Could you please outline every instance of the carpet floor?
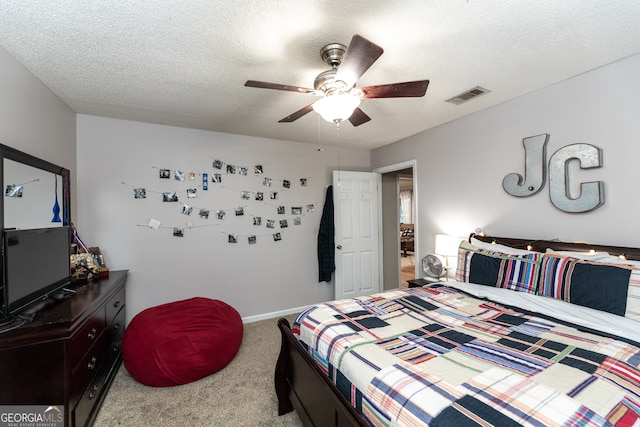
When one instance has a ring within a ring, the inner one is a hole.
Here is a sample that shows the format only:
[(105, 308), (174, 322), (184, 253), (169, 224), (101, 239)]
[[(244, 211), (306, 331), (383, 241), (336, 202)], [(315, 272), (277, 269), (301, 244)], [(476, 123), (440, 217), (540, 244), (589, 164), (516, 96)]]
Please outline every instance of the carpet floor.
[[(283, 416), (277, 416), (277, 401), (274, 389), (274, 370), (280, 347), (280, 334), (274, 319), (244, 324), (243, 341), (238, 353), (228, 366), (220, 371), (202, 379), (185, 385), (163, 388), (148, 387), (135, 381), (122, 365), (106, 397), (95, 422), (95, 427), (130, 426), (269, 426), (298, 427), (302, 424), (295, 411)], [(291, 324), (296, 316), (287, 316)]]

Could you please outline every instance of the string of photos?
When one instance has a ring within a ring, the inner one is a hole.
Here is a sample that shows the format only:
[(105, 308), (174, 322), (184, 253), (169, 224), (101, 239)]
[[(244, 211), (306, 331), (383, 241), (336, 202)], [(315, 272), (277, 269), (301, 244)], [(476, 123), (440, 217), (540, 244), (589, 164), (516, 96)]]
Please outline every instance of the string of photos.
[[(243, 237), (249, 245), (256, 244), (259, 237), (271, 236), (274, 242), (282, 240), (282, 230), (289, 228), (290, 224), (297, 226), (302, 224), (302, 216), (315, 212), (315, 203), (297, 204), (288, 208), (278, 202), (280, 193), (289, 189), (296, 183), (301, 187), (308, 187), (309, 177), (303, 177), (295, 181), (264, 176), (264, 165), (258, 164), (253, 166), (253, 175), (259, 177), (264, 190), (256, 191), (222, 185), (223, 177), (232, 175), (249, 176), (250, 168), (227, 163), (215, 158), (212, 163), (213, 173), (206, 172), (202, 173), (190, 172), (174, 169), (151, 167), (158, 170), (158, 179), (163, 180), (170, 180), (173, 175), (174, 181), (188, 183), (193, 181), (194, 185), (181, 191), (173, 191), (151, 190), (129, 184), (123, 181), (122, 184), (133, 188), (134, 199), (146, 199), (148, 194), (159, 194), (163, 203), (175, 203), (180, 205), (179, 213), (189, 217), (196, 212), (198, 217), (203, 220), (214, 218), (220, 222), (196, 225), (189, 221), (186, 226), (164, 226), (160, 220), (152, 218), (145, 224), (136, 225), (153, 229), (171, 229), (174, 237), (184, 237), (186, 229), (221, 226), (227, 215), (236, 217), (251, 216), (253, 227), (265, 226), (270, 232), (261, 234), (255, 233), (243, 234), (225, 231), (220, 232), (226, 235), (228, 243), (237, 244)], [(211, 185), (238, 193), (240, 204), (234, 207), (216, 208), (208, 206), (197, 206), (199, 191), (208, 191)], [(275, 217), (269, 218), (246, 212), (250, 202), (274, 207)], [(187, 201), (180, 201), (184, 196)], [(284, 217), (288, 212), (290, 216)], [(197, 179), (199, 184), (195, 185)]]

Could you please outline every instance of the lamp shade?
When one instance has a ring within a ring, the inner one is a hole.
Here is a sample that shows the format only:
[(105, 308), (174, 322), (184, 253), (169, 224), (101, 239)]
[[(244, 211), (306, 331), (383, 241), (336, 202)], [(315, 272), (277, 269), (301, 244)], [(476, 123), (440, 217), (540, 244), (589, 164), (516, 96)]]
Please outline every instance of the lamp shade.
[(317, 113), (321, 115), (323, 119), (329, 122), (340, 122), (349, 119), (360, 103), (360, 98), (350, 94), (337, 94), (324, 97), (314, 103), (313, 108)]
[(437, 234), (435, 237), (435, 253), (439, 255), (448, 256), (455, 256), (457, 255), (460, 242), (463, 240), (461, 237), (441, 234)]

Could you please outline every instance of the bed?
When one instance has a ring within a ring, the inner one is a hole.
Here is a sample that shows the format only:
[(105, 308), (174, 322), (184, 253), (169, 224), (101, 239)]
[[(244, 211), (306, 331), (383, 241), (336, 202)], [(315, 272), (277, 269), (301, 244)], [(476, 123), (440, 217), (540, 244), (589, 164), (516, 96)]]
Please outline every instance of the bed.
[(455, 281), (443, 282), (426, 287), (392, 291), (361, 298), (328, 302), (305, 309), (291, 326), (285, 318), (277, 321), (282, 337), (281, 349), (274, 373), (279, 415), (295, 410), (305, 426), (407, 426), (514, 425), (625, 426), (640, 425), (640, 264), (640, 249), (589, 244), (470, 235), (469, 241), (461, 242)]

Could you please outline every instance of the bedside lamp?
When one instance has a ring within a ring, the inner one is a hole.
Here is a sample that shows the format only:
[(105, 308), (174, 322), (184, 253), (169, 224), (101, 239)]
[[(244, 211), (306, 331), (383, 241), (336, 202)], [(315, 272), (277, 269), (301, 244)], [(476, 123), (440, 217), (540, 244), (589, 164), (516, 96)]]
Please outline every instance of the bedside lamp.
[(459, 245), (464, 238), (448, 235), (440, 234), (435, 235), (435, 254), (442, 256), (445, 260), (446, 277), (448, 278), (449, 261), (449, 257), (457, 257)]

